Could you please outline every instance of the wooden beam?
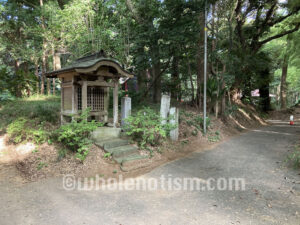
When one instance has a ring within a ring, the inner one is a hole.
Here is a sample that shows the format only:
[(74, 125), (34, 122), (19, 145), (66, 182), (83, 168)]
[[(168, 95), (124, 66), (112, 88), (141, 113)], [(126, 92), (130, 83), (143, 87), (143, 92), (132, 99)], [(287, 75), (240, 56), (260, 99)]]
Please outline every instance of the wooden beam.
[(115, 77), (115, 75), (107, 71), (99, 70), (99, 72), (98, 70), (96, 74), (99, 76), (106, 77)]
[(65, 83), (61, 84), (61, 86), (62, 88), (67, 87), (71, 87), (72, 85), (72, 83)]
[(114, 83), (113, 98), (113, 123), (114, 127), (117, 127), (118, 119), (118, 80), (115, 80)]
[(77, 83), (81, 85), (83, 85), (83, 82), (86, 82), (87, 84), (87, 86), (97, 86), (110, 87), (114, 87), (114, 83), (109, 83), (102, 81), (78, 81)]
[(78, 75), (78, 73), (74, 71), (72, 72), (68, 72), (62, 73), (56, 76), (60, 79), (63, 78), (67, 78), (67, 80), (71, 80), (71, 76), (72, 77), (76, 75)]

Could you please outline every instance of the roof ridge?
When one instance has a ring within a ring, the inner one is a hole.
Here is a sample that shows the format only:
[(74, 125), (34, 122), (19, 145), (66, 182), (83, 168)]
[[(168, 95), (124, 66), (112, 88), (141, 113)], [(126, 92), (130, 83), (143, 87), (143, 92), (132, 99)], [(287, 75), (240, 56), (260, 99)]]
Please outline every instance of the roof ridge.
[(100, 51), (93, 54), (84, 56), (79, 58), (74, 61), (74, 63), (78, 63), (87, 61), (99, 58), (103, 58), (101, 57), (105, 58), (107, 57), (105, 52), (103, 52), (105, 51), (101, 49)]

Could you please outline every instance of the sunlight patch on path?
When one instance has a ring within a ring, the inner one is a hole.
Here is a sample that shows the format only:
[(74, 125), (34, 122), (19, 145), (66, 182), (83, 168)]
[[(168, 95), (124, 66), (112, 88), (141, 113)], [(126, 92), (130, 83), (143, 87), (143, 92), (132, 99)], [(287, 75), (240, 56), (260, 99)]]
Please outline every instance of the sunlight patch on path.
[(288, 135), (294, 135), (296, 134), (288, 133), (278, 132), (272, 131), (258, 130), (252, 130), (255, 132), (268, 133), (273, 134)]
[(5, 136), (0, 136), (0, 162), (9, 162), (14, 161), (21, 158), (26, 156), (29, 153), (33, 151), (36, 147), (36, 145), (35, 144), (30, 142), (18, 144), (19, 145), (7, 144), (6, 140), (6, 136), (4, 135)]
[(6, 148), (4, 137), (3, 135), (1, 138), (0, 136), (0, 157), (3, 153), (4, 155), (5, 146)]
[(26, 154), (33, 151), (36, 147), (35, 144), (28, 142), (26, 144), (22, 144), (16, 147), (16, 152), (22, 155), (25, 154)]

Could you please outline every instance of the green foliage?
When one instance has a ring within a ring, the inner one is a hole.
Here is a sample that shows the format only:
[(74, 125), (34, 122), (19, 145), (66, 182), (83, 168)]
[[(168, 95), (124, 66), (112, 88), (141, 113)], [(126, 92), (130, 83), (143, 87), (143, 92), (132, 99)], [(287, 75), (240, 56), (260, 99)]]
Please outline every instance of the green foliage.
[(15, 97), (14, 96), (9, 93), (11, 92), (6, 91), (2, 91), (4, 92), (0, 93), (0, 105), (9, 101), (15, 100)]
[(19, 143), (23, 140), (27, 138), (26, 135), (26, 128), (25, 126), (28, 121), (24, 118), (19, 118), (9, 125), (7, 129), (7, 133), (10, 139), (13, 140), (14, 143)]
[[(203, 122), (204, 121), (202, 116), (201, 115), (198, 115), (194, 116), (188, 117), (192, 119), (188, 120), (186, 120), (186, 124), (189, 126), (195, 126), (198, 131), (202, 130), (204, 125)], [(210, 119), (208, 116), (206, 119), (206, 127), (207, 129), (210, 125), (211, 120)]]
[[(194, 118), (194, 120), (197, 125), (196, 128), (197, 126), (199, 130), (202, 129), (203, 129), (204, 124), (204, 120), (202, 116), (198, 115)], [(211, 123), (211, 119), (208, 117), (206, 117), (206, 128), (207, 128), (209, 127)]]
[(225, 91), (225, 90), (222, 86), (218, 79), (211, 77), (207, 79), (207, 95), (209, 103), (208, 105), (208, 109), (211, 109), (216, 103), (216, 101), (220, 100), (223, 95), (224, 95)]
[(291, 162), (295, 168), (300, 168), (300, 146), (295, 146), (295, 148), (292, 153), (290, 153), (287, 157), (286, 162)]
[(138, 143), (143, 149), (148, 145), (155, 146), (159, 145), (168, 135), (170, 131), (176, 127), (167, 123), (162, 125), (162, 119), (159, 114), (150, 108), (146, 107), (140, 110), (135, 114), (126, 119), (126, 127), (125, 125), (126, 134), (132, 136), (133, 139), (138, 142)]
[[(179, 122), (181, 123), (185, 123), (190, 127), (196, 129), (191, 129), (190, 132), (188, 131), (183, 132), (183, 134), (186, 138), (189, 134), (189, 133), (194, 136), (197, 136), (199, 132), (199, 131), (203, 132), (203, 126), (204, 128), (203, 120), (204, 122), (203, 116), (197, 113), (194, 113), (183, 110), (181, 110), (180, 113)], [(211, 119), (208, 117), (206, 117), (206, 129), (208, 129), (210, 127), (211, 123)]]
[(39, 124), (37, 120), (29, 120), (23, 117), (20, 117), (7, 126), (7, 133), (9, 137), (10, 140), (16, 144), (20, 143), (23, 141), (32, 141), (36, 143), (43, 143), (48, 139), (49, 135), (49, 133), (43, 129), (44, 124)]
[(43, 167), (47, 167), (49, 165), (47, 163), (40, 161), (42, 162), (39, 162), (37, 166), (37, 170), (41, 170)]
[(231, 105), (226, 107), (225, 114), (226, 116), (233, 115), (237, 112), (238, 108), (238, 106), (234, 104)]
[(37, 123), (46, 123), (45, 129), (50, 126), (54, 126), (58, 125), (59, 121), (60, 102), (60, 98), (55, 96), (33, 96), (29, 98), (18, 99), (4, 103), (0, 109), (0, 131), (5, 130), (8, 125), (13, 122), (18, 118), (22, 117), (28, 120), (33, 120)]
[(106, 158), (108, 158), (112, 155), (110, 154), (112, 153), (109, 152), (105, 153), (103, 157)]
[(92, 143), (92, 141), (90, 138), (90, 133), (100, 126), (103, 126), (103, 124), (95, 122), (95, 121), (88, 122), (87, 119), (88, 119), (90, 110), (88, 109), (84, 111), (83, 111), (79, 117), (73, 120), (69, 123), (63, 125), (58, 129), (56, 131), (54, 135), (54, 139), (55, 139), (63, 144), (64, 146), (72, 151), (76, 152), (76, 156), (79, 160), (84, 161), (89, 151), (89, 149)]
[(208, 137), (208, 141), (211, 142), (216, 143), (214, 142), (219, 142), (221, 140), (220, 131), (217, 130), (215, 133), (209, 133)]
[(58, 159), (57, 157), (58, 161), (59, 161), (63, 159), (63, 157), (64, 159), (67, 154), (67, 149), (63, 148), (61, 149), (59, 149), (58, 152)]
[[(126, 69), (133, 69), (138, 79), (139, 92), (130, 93), (133, 98), (133, 103), (143, 100), (153, 87), (156, 91), (171, 92), (173, 99), (196, 102), (195, 93), (203, 90), (197, 81), (201, 81), (203, 64), (200, 53), (203, 49), (204, 25), (204, 0), (196, 1), (174, 1), (170, 0), (158, 1), (122, 1), (108, 0), (104, 1), (86, 0), (71, 0), (67, 1), (44, 1), (42, 7), (39, 1), (0, 1), (0, 65), (0, 89), (19, 97), (35, 92), (37, 79), (34, 75), (36, 65), (41, 68), (42, 56), (47, 56), (47, 65), (53, 70), (53, 60), (49, 52), (67, 53), (61, 55), (62, 66), (67, 65), (76, 58), (104, 49), (110, 57), (111, 55), (121, 61)], [(290, 66), (299, 66), (299, 31), (293, 33), (289, 32), (299, 23), (298, 1), (239, 1), (238, 8), (235, 1), (209, 1), (208, 3), (214, 10), (209, 11), (208, 23), (212, 25), (208, 31), (208, 45), (212, 49), (208, 53), (208, 80), (207, 84), (208, 110), (212, 108), (223, 94), (219, 83), (224, 81), (226, 89), (242, 90), (245, 95), (244, 100), (252, 103), (251, 90), (261, 87), (268, 87), (269, 80), (265, 81), (262, 71), (271, 71), (280, 69), (281, 52), (286, 44), (277, 42), (268, 48), (262, 48), (270, 40), (280, 37), (285, 38), (284, 33), (288, 33), (292, 41), (290, 56)], [(299, 83), (294, 82), (299, 94)], [(257, 100), (258, 105), (265, 103)], [(290, 76), (290, 81), (295, 77)]]
[(195, 129), (192, 131), (192, 135), (195, 136), (199, 135), (198, 134), (198, 130), (196, 129)]

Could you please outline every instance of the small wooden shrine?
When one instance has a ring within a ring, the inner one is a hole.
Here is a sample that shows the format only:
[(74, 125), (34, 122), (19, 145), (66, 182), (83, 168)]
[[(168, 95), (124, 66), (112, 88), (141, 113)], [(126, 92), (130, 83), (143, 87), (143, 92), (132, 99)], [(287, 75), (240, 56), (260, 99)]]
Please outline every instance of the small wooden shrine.
[(106, 57), (102, 50), (98, 53), (80, 58), (69, 66), (46, 74), (47, 78), (59, 78), (61, 81), (61, 121), (62, 123), (70, 121), (74, 115), (78, 114), (81, 111), (89, 107), (91, 111), (90, 112), (91, 119), (105, 123), (108, 122), (109, 93), (109, 89), (113, 87), (113, 126), (118, 127), (118, 95), (119, 79), (121, 78), (125, 79), (132, 78), (133, 75), (124, 69), (120, 63), (114, 59)]

